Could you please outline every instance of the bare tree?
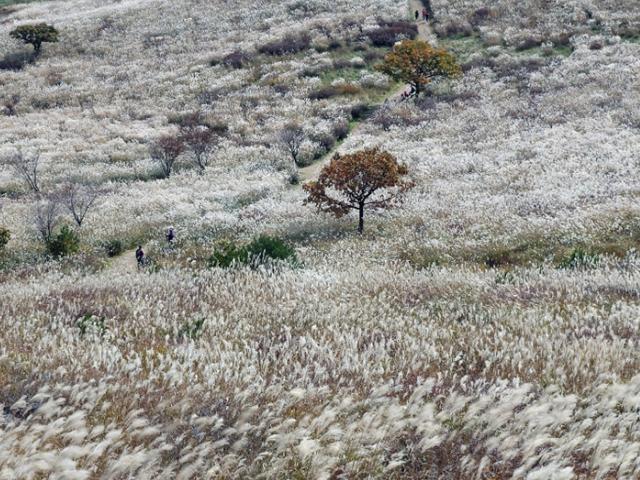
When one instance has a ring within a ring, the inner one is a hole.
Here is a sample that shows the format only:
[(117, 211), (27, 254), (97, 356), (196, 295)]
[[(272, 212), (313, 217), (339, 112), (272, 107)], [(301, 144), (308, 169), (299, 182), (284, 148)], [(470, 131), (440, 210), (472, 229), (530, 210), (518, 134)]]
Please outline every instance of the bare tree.
[(210, 159), (210, 155), (217, 142), (216, 134), (208, 127), (203, 125), (187, 128), (183, 128), (180, 137), (185, 146), (191, 151), (193, 161), (200, 170), (201, 175), (205, 171)]
[(75, 182), (69, 182), (60, 193), (60, 198), (61, 202), (70, 213), (78, 227), (81, 227), (88, 212), (93, 206), (101, 193), (96, 188), (79, 184)]
[(40, 163), (40, 156), (39, 152), (28, 154), (23, 153), (22, 150), (18, 150), (5, 158), (5, 163), (11, 166), (16, 173), (28, 186), (34, 193), (39, 193), (40, 189), (38, 171)]
[(60, 221), (60, 204), (56, 198), (51, 196), (39, 201), (36, 205), (34, 214), (35, 218), (35, 226), (43, 241), (48, 245), (53, 237), (54, 231)]
[(299, 155), (301, 146), (305, 138), (304, 130), (298, 123), (292, 122), (286, 125), (281, 131), (279, 137), (280, 140), (290, 154), (296, 167), (299, 167)]
[(185, 146), (181, 138), (174, 135), (163, 135), (150, 145), (150, 155), (159, 165), (165, 178), (170, 176), (175, 162), (184, 150)]

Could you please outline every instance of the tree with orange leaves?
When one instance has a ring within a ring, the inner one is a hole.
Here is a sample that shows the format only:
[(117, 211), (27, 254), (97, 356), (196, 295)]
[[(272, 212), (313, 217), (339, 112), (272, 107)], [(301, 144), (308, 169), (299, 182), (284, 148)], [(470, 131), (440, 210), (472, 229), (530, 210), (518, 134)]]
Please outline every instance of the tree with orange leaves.
[(404, 164), (400, 164), (394, 156), (388, 152), (374, 148), (343, 155), (336, 153), (328, 165), (323, 168), (317, 181), (308, 182), (302, 188), (309, 194), (304, 204), (314, 203), (319, 210), (332, 213), (339, 218), (354, 210), (359, 211), (359, 221), (358, 232), (362, 234), (364, 226), (364, 208), (381, 209), (390, 208), (394, 206), (400, 201), (403, 194), (413, 186), (412, 182), (403, 178), (407, 173), (407, 168)]
[(428, 84), (439, 78), (448, 78), (460, 76), (462, 71), (454, 56), (445, 50), (432, 47), (429, 43), (421, 40), (405, 40), (395, 45), (392, 51), (386, 55), (382, 63), (376, 66), (376, 69), (388, 75), (396, 81), (408, 82), (415, 90), (416, 98)]

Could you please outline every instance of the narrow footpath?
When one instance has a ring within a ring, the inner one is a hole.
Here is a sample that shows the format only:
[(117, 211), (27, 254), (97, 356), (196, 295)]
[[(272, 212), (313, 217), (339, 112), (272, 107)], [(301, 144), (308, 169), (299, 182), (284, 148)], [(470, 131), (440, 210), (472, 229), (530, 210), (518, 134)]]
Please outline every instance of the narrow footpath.
[[(420, 14), (420, 19), (416, 22), (418, 29), (418, 34), (417, 39), (423, 40), (434, 46), (438, 43), (437, 38), (429, 22), (423, 21), (421, 13), (424, 6), (420, 0), (409, 0), (411, 14), (417, 10)], [(335, 149), (327, 153), (321, 158), (309, 165), (298, 169), (299, 179), (299, 186), (310, 180), (315, 180), (319, 175), (321, 170), (330, 160), (335, 153)], [(404, 85), (402, 88), (392, 92), (386, 99), (396, 99), (406, 88)], [(348, 134), (351, 135), (357, 131), (362, 123), (360, 123)]]

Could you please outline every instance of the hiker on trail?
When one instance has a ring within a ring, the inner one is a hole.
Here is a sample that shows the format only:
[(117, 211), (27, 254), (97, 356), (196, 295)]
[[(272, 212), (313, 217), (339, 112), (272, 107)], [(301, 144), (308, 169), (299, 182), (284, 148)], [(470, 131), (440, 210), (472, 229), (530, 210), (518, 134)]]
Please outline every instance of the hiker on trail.
[(419, 19), (419, 17), (420, 15), (418, 10), (415, 10), (415, 20), (418, 21)]
[(139, 245), (135, 253), (138, 269), (140, 269), (143, 267), (145, 258), (145, 254), (143, 250), (141, 245)]
[(175, 237), (174, 227), (172, 226), (170, 226), (167, 231), (166, 236), (165, 234), (166, 239), (169, 244), (173, 244)]
[(426, 22), (428, 22), (429, 18), (429, 14), (427, 9), (425, 8), (423, 8), (422, 12), (423, 20)]

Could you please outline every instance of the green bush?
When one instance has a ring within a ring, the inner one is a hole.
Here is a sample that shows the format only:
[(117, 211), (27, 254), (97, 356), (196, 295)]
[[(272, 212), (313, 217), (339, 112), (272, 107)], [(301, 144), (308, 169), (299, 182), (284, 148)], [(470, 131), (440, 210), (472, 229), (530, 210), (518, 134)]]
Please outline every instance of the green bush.
[(76, 325), (80, 331), (80, 335), (83, 336), (87, 333), (91, 331), (97, 333), (101, 336), (103, 336), (107, 329), (104, 318), (96, 316), (89, 314), (85, 314), (83, 317), (77, 320)]
[(204, 319), (198, 319), (191, 322), (186, 323), (179, 329), (178, 334), (178, 339), (185, 339), (196, 340), (200, 337), (203, 332), (204, 328)]
[(9, 241), (11, 237), (10, 231), (4, 227), (0, 227), (0, 251), (2, 251)]
[(64, 226), (57, 235), (52, 238), (47, 244), (47, 248), (50, 254), (54, 257), (59, 258), (70, 254), (75, 253), (79, 250), (79, 245), (80, 243), (79, 238), (75, 232), (67, 226)]
[(117, 239), (107, 240), (103, 245), (103, 247), (108, 257), (112, 258), (117, 256), (121, 254), (124, 250), (124, 245), (122, 241)]
[(247, 264), (247, 253), (244, 247), (239, 247), (233, 243), (228, 241), (223, 241), (218, 244), (215, 249), (214, 252), (209, 259), (209, 265), (215, 267), (228, 268), (236, 264)]
[(246, 248), (251, 260), (259, 258), (267, 258), (281, 260), (297, 261), (295, 250), (293, 247), (287, 244), (282, 240), (276, 237), (271, 237), (263, 235), (253, 240)]
[(581, 247), (575, 247), (572, 251), (565, 255), (560, 257), (557, 261), (558, 268), (569, 269), (589, 268), (598, 266), (600, 261), (600, 257), (597, 253), (586, 250)]
[(241, 246), (229, 241), (221, 242), (216, 248), (209, 260), (209, 265), (215, 267), (228, 268), (235, 265), (247, 265), (256, 266), (265, 263), (270, 260), (288, 261), (293, 263), (297, 263), (297, 257), (294, 248), (279, 238), (262, 235), (253, 240), (248, 244)]

